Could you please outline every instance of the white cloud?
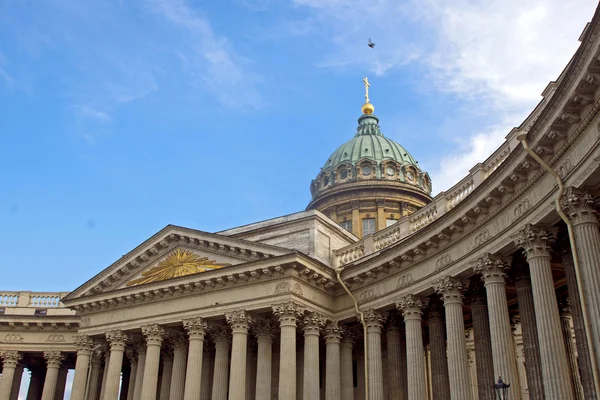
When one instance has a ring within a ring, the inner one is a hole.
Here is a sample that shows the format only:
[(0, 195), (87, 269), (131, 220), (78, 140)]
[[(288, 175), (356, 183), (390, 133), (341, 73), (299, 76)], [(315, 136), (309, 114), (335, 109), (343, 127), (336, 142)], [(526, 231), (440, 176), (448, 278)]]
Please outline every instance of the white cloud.
[(76, 105), (75, 108), (81, 116), (90, 118), (96, 120), (100, 122), (108, 122), (111, 118), (107, 112), (99, 110), (94, 108), (89, 105)]
[[(541, 98), (540, 94), (549, 82), (556, 79), (577, 48), (579, 35), (592, 16), (597, 3), (591, 0), (573, 0), (566, 2), (551, 0), (438, 0), (412, 0), (401, 3), (396, 0), (375, 0), (368, 4), (357, 0), (292, 0), (294, 4), (313, 9), (317, 22), (312, 25), (313, 33), (326, 34), (335, 50), (320, 65), (324, 67), (362, 71), (366, 69), (377, 75), (390, 74), (410, 62), (425, 66), (424, 84), (435, 90), (455, 94), (470, 113), (487, 116), (487, 123), (464, 134), (456, 141), (454, 149), (441, 159), (437, 168), (430, 172), (437, 190), (444, 190), (460, 180), (478, 162), (484, 161), (502, 141), (512, 127), (518, 125)], [(377, 44), (374, 52), (361, 44), (369, 35)]]
[(243, 67), (250, 62), (234, 50), (231, 42), (225, 37), (214, 32), (208, 20), (186, 4), (185, 0), (150, 0), (149, 3), (152, 10), (188, 33), (188, 43), (184, 43), (185, 52), (176, 52), (183, 65), (194, 78), (199, 78), (199, 84), (213, 94), (220, 103), (225, 106), (249, 106), (254, 108), (258, 107), (259, 96), (255, 86), (258, 77)]

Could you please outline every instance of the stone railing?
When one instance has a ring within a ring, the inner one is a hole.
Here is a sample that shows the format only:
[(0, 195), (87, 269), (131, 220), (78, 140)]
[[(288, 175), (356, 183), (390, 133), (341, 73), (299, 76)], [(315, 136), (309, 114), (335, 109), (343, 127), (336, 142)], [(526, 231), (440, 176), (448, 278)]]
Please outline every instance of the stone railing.
[(20, 307), (43, 308), (63, 308), (65, 307), (60, 300), (68, 294), (68, 292), (35, 292), (25, 291), (13, 292), (5, 291), (0, 293), (0, 307), (6, 308), (7, 307)]
[(438, 193), (431, 203), (411, 215), (403, 217), (396, 223), (374, 234), (367, 236), (358, 242), (335, 251), (333, 255), (333, 264), (337, 266), (343, 266), (401, 241), (408, 236), (427, 226), (454, 208), (468, 197), (500, 164), (506, 160), (514, 146), (517, 131), (515, 128), (507, 137), (505, 142), (483, 163), (476, 164), (470, 171), (468, 175), (447, 191)]

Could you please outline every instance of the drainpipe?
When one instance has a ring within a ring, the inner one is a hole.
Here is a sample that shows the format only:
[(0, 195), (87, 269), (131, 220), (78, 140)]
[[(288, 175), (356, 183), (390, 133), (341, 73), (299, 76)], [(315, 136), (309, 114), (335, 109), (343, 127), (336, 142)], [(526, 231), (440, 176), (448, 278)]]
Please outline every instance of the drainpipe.
[(574, 263), (577, 283), (579, 290), (579, 298), (581, 305), (584, 323), (584, 329), (589, 348), (595, 389), (597, 394), (600, 387), (598, 372), (598, 367), (596, 363), (596, 350), (594, 347), (591, 336), (588, 310), (585, 299), (581, 276), (579, 260), (577, 253), (576, 245), (571, 222), (563, 211), (560, 204), (560, 200), (564, 192), (564, 184), (560, 176), (536, 153), (529, 147), (526, 139), (527, 133), (520, 133), (517, 137), (526, 152), (538, 162), (548, 173), (554, 177), (558, 186), (558, 190), (555, 201), (556, 210), (561, 219), (564, 221), (568, 229), (568, 233), (571, 250)]
[(343, 267), (339, 267), (335, 269), (337, 279), (340, 284), (351, 298), (354, 304), (355, 311), (358, 316), (363, 327), (364, 347), (364, 352), (365, 390), (365, 400), (369, 400), (369, 395), (368, 354), (368, 349), (367, 326), (364, 318), (364, 314), (359, 308), (358, 303), (356, 299), (342, 280), (340, 275), (343, 270)]

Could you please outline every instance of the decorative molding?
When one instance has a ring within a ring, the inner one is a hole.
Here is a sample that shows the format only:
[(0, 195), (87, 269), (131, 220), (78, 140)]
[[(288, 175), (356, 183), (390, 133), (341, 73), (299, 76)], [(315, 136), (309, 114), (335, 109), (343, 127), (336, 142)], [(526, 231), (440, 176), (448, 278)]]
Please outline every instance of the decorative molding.
[(278, 294), (293, 293), (300, 295), (303, 295), (303, 293), (301, 285), (296, 282), (281, 282), (276, 285), (276, 286), (274, 290), (274, 294)]

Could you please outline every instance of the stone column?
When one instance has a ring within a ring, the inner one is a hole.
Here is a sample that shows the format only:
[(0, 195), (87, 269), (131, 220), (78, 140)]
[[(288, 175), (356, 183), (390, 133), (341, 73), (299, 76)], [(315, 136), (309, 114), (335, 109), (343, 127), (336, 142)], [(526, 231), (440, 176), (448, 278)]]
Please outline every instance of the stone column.
[(369, 400), (384, 400), (383, 385), (382, 355), (381, 342), (381, 335), (384, 319), (380, 312), (370, 309), (365, 312), (364, 316), (367, 327), (368, 364), (369, 388)]
[(173, 349), (170, 344), (163, 347), (162, 362), (162, 372), (160, 388), (159, 400), (170, 400), (170, 389), (173, 373), (174, 358)]
[(236, 310), (225, 314), (225, 317), (232, 331), (232, 344), (231, 355), (233, 362), (231, 362), (230, 369), (229, 392), (229, 400), (245, 400), (246, 396), (246, 371), (247, 363), (248, 331), (252, 319), (245, 310)]
[(435, 289), (442, 297), (444, 302), (447, 336), (448, 362), (448, 369), (453, 372), (450, 375), (450, 391), (452, 400), (468, 400), (472, 399), (472, 393), (469, 373), (465, 334), (462, 298), (463, 298), (462, 292), (466, 289), (466, 285), (459, 279), (447, 276), (436, 283)]
[(278, 396), (279, 399), (296, 400), (296, 319), (303, 314), (303, 309), (293, 302), (288, 302), (276, 305), (272, 307), (274, 315), (278, 317), (280, 322), (280, 366)]
[(473, 268), (475, 272), (481, 274), (483, 279), (486, 290), (493, 359), (495, 377), (502, 377), (504, 382), (510, 384), (512, 393), (521, 393), (519, 377), (510, 322), (506, 292), (505, 272), (508, 268), (508, 263), (496, 256), (486, 253), (483, 257), (479, 258)]
[(262, 319), (257, 321), (254, 328), (254, 332), (257, 338), (258, 347), (257, 354), (257, 370), (256, 385), (255, 400), (271, 400), (272, 370), (272, 346), (274, 326), (270, 320), (264, 320)]
[(353, 346), (355, 339), (355, 337), (349, 329), (345, 328), (343, 331), (343, 338), (341, 342), (340, 349), (341, 377), (341, 398), (345, 400), (354, 400), (354, 391), (353, 368)]
[(21, 385), (24, 368), (24, 366), (22, 363), (18, 363), (15, 372), (13, 379), (13, 382), (11, 391), (10, 400), (18, 400)]
[(340, 352), (341, 330), (336, 321), (330, 321), (324, 329), (326, 342), (326, 363), (325, 386), (325, 398), (329, 400), (342, 400), (341, 393), (341, 377)]
[(321, 328), (324, 326), (325, 320), (322, 315), (312, 312), (304, 320), (304, 341), (303, 396), (304, 400), (318, 399), (320, 394), (319, 381), (319, 336)]
[(553, 278), (551, 269), (549, 248), (548, 241), (552, 238), (548, 230), (528, 225), (514, 237), (516, 245), (524, 249), (530, 268), (531, 279), (536, 318), (542, 370), (543, 383), (546, 398), (550, 399), (573, 400), (573, 390), (568, 372), (566, 352), (561, 333), (561, 327)]
[(106, 347), (103, 352), (104, 358), (104, 363), (103, 367), (101, 385), (100, 387), (99, 400), (104, 400), (104, 395), (105, 391), (108, 372), (108, 367), (110, 359), (110, 350), (107, 345), (107, 349)]
[(137, 352), (132, 348), (126, 348), (125, 353), (126, 357), (130, 360), (130, 370), (128, 383), (127, 394), (127, 400), (134, 400), (134, 395), (135, 383), (138, 365), (138, 361)]
[(401, 370), (401, 337), (400, 330), (397, 319), (396, 310), (390, 312), (388, 316), (386, 333), (387, 339), (387, 371), (388, 393), (388, 400), (406, 400), (403, 396), (403, 378)]
[(475, 367), (477, 379), (478, 395), (480, 400), (496, 400), (496, 395), (493, 390), (492, 385), (496, 382), (494, 372), (490, 328), (487, 303), (484, 291), (477, 278), (477, 282), (473, 284), (470, 301), (473, 326), (475, 361)]
[(30, 368), (31, 376), (28, 388), (26, 400), (39, 400), (41, 396), (41, 392), (43, 388), (43, 381), (45, 377), (45, 368)]
[(69, 369), (64, 366), (59, 369), (57, 384), (55, 391), (54, 399), (58, 399), (62, 400), (64, 398), (66, 387), (66, 383), (68, 374), (68, 370)]
[(571, 379), (575, 392), (575, 398), (578, 400), (583, 400), (584, 398), (577, 363), (577, 357), (574, 346), (571, 327), (571, 310), (568, 299), (565, 299), (565, 301), (561, 308), (560, 316), (563, 336), (569, 364), (569, 370)]
[(104, 367), (108, 369), (106, 383), (103, 400), (118, 400), (119, 390), (123, 357), (126, 342), (128, 341), (128, 337), (120, 330), (116, 330), (106, 333), (106, 338), (110, 345), (110, 356), (108, 366)]
[(574, 188), (568, 188), (566, 193), (561, 202), (563, 209), (572, 222), (577, 254), (579, 260), (581, 279), (583, 286), (578, 292), (583, 293), (588, 314), (588, 322), (590, 326), (592, 340), (595, 351), (596, 360), (592, 360), (600, 367), (600, 231), (600, 227), (594, 207), (593, 197), (588, 193), (582, 190)]
[[(213, 379), (212, 392), (212, 400), (226, 400), (227, 398), (228, 383), (229, 379), (229, 361), (230, 333), (226, 327), (217, 327), (213, 330), (212, 334), (215, 344), (215, 358)], [(185, 378), (187, 383), (189, 378)]]
[(206, 383), (201, 385), (201, 395), (200, 400), (211, 400), (212, 392), (212, 386), (214, 366), (215, 354), (215, 349), (213, 344), (205, 340), (204, 349), (202, 369), (202, 381)]
[(168, 400), (184, 400), (184, 395), (186, 376), (187, 352), (187, 341), (184, 335), (178, 333), (171, 336), (170, 341), (173, 351), (173, 367)]
[(570, 306), (575, 336), (578, 369), (585, 399), (597, 399), (596, 390), (595, 391), (591, 360), (588, 343), (585, 331), (584, 321), (580, 298), (580, 292), (577, 283), (575, 268), (571, 251), (567, 240), (563, 242), (562, 257), (562, 262), (565, 272), (570, 302)]
[(143, 400), (156, 400), (158, 384), (158, 377), (160, 362), (160, 355), (163, 338), (165, 334), (165, 330), (157, 324), (154, 324), (146, 326), (142, 326), (142, 332), (146, 340), (146, 357), (145, 361), (143, 382), (141, 396)]
[(0, 400), (10, 400), (10, 399), (15, 371), (20, 360), (21, 360), (22, 356), (18, 351), (12, 350), (5, 350), (0, 352), (0, 359), (1, 357), (3, 362), (2, 377), (0, 380)]
[(255, 400), (257, 369), (257, 343), (250, 340), (250, 337), (248, 341), (247, 352), (246, 381), (246, 392), (245, 400)]
[(76, 338), (75, 342), (77, 349), (77, 356), (73, 381), (71, 391), (71, 400), (85, 400), (86, 389), (88, 373), (88, 367), (90, 363), (90, 359), (93, 349), (94, 343), (91, 338), (85, 335), (80, 335)]
[[(102, 381), (103, 363), (102, 359), (103, 357), (103, 350), (97, 349), (92, 352), (91, 358), (91, 370), (89, 380), (89, 384), (86, 391), (86, 400), (97, 400), (99, 396), (98, 396), (101, 389), (100, 386)], [(128, 399), (132, 399), (129, 396)], [(32, 377), (33, 380), (33, 374)]]
[(442, 315), (442, 306), (437, 298), (430, 302), (427, 318), (429, 330), (430, 358), (431, 358), (431, 373), (432, 385), (435, 389), (436, 395), (436, 400), (450, 400), (450, 392), (448, 366), (444, 323)]
[(528, 275), (524, 269), (520, 267), (515, 284), (517, 295), (523, 341), (523, 346), (525, 361), (525, 372), (527, 379), (529, 394), (531, 400), (545, 399), (544, 393), (540, 352), (536, 322), (536, 318), (533, 297), (531, 282)]
[(136, 350), (138, 355), (138, 364), (135, 377), (134, 391), (134, 395), (133, 400), (142, 400), (141, 393), (142, 395), (144, 373), (146, 357), (146, 347), (142, 344), (138, 343), (136, 346)]
[(398, 300), (396, 303), (397, 308), (402, 312), (405, 321), (406, 339), (407, 371), (408, 395), (408, 400), (426, 400), (426, 380), (425, 359), (421, 321), (421, 316), (424, 305), (422, 300), (413, 295), (406, 295)]
[(59, 370), (61, 364), (65, 357), (60, 351), (44, 351), (44, 357), (46, 360), (47, 367), (43, 390), (41, 400), (54, 400), (58, 380)]
[(198, 400), (200, 396), (202, 384), (202, 368), (204, 345), (204, 341), (207, 329), (207, 323), (200, 317), (196, 317), (183, 320), (183, 325), (189, 337), (189, 347), (185, 377), (184, 394), (183, 398), (186, 400)]

